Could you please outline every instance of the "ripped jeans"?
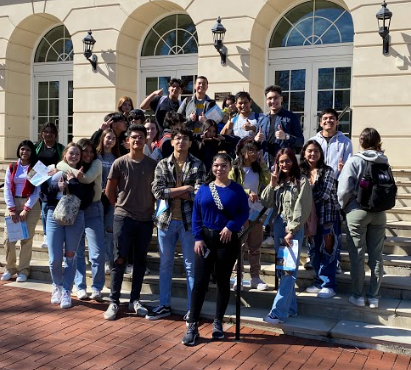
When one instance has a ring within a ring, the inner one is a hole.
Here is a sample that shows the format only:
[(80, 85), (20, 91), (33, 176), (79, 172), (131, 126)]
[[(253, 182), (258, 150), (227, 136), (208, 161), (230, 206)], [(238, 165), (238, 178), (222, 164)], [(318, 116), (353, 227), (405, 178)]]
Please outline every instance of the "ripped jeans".
[[(318, 226), (316, 234), (310, 242), (309, 253), (311, 264), (315, 272), (314, 285), (319, 288), (325, 288), (323, 287), (332, 288), (335, 292), (336, 288), (336, 270), (338, 258), (337, 257), (337, 250), (338, 248), (340, 235), (337, 235), (335, 231), (341, 229), (338, 227), (339, 219), (334, 224), (322, 225)], [(329, 254), (325, 248), (324, 237), (331, 234), (334, 234), (334, 242), (332, 251)]]

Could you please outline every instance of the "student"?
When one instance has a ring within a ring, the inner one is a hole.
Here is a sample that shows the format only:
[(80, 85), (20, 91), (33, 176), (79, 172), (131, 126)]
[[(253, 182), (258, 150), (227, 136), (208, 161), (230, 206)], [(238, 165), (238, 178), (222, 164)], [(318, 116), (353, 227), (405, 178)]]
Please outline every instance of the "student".
[(119, 99), (117, 107), (119, 113), (120, 112), (127, 120), (127, 118), (129, 114), (134, 108), (133, 102), (131, 98), (132, 97), (125, 96), (123, 96)]
[(111, 274), (111, 283), (110, 304), (104, 315), (105, 320), (115, 320), (118, 312), (120, 302), (121, 288), (125, 271), (127, 258), (130, 248), (134, 248), (134, 254), (132, 280), (132, 288), (130, 296), (129, 309), (134, 311), (137, 315), (142, 316), (146, 315), (148, 311), (140, 302), (140, 294), (146, 267), (146, 260), (148, 248), (151, 240), (153, 227), (152, 216), (154, 209), (154, 198), (151, 192), (151, 184), (154, 178), (154, 173), (157, 162), (144, 155), (143, 151), (146, 143), (147, 132), (144, 126), (140, 124), (131, 124), (127, 133), (127, 142), (130, 148), (129, 154), (118, 158), (113, 164), (108, 177), (106, 192), (111, 204), (115, 207), (113, 229), (113, 240), (115, 251), (115, 257)]
[(295, 262), (297, 267), (294, 271), (276, 270), (280, 280), (278, 290), (271, 311), (263, 320), (269, 323), (276, 324), (284, 322), (288, 317), (297, 315), (297, 303), (295, 291), (295, 286), (299, 263), (299, 259), (304, 233), (304, 226), (310, 214), (313, 201), (311, 187), (306, 177), (301, 175), (299, 165), (293, 150), (290, 148), (286, 148), (278, 150), (274, 163), (274, 170), (271, 175), (271, 179), (269, 184), (263, 191), (261, 197), (262, 206), (274, 209), (274, 234), (275, 248), (278, 253), (281, 238), (287, 246), (292, 246), (294, 240), (298, 241), (298, 251)]
[(224, 114), (223, 120), (218, 124), (218, 132), (219, 134), (224, 127), (226, 123), (230, 120), (238, 113), (237, 110), (235, 103), (235, 96), (230, 94), (226, 96), (223, 100), (222, 105), (222, 111)]
[(192, 232), (192, 207), (195, 193), (203, 182), (205, 177), (205, 168), (203, 163), (197, 158), (188, 153), (192, 142), (192, 131), (184, 127), (175, 129), (171, 134), (171, 144), (174, 149), (173, 154), (159, 162), (156, 168), (154, 180), (152, 186), (152, 191), (156, 199), (167, 202), (167, 208), (156, 215), (156, 224), (158, 228), (158, 240), (160, 259), (160, 304), (145, 317), (149, 320), (156, 320), (171, 315), (171, 299), (172, 277), (174, 262), (175, 248), (178, 240), (180, 240), (183, 255), (187, 284), (187, 310), (189, 310), (194, 277), (194, 238)]
[(163, 134), (161, 138), (157, 143), (157, 145), (161, 153), (162, 158), (167, 158), (172, 154), (174, 150), (171, 144), (171, 134), (173, 130), (183, 125), (185, 121), (184, 117), (182, 114), (172, 111), (166, 113), (164, 120), (164, 129)]
[(205, 94), (208, 88), (208, 81), (206, 77), (202, 76), (198, 76), (195, 83), (195, 93), (192, 97), (185, 98), (177, 112), (184, 115), (186, 119), (186, 127), (193, 131), (193, 133), (201, 133), (201, 128), (206, 119), (205, 114), (211, 108), (217, 103)]
[(162, 159), (162, 155), (160, 150), (158, 147), (158, 143), (160, 135), (160, 131), (159, 127), (154, 119), (149, 118), (145, 121), (144, 126), (147, 131), (147, 143), (144, 149), (144, 154), (157, 161), (157, 162)]
[(155, 112), (155, 116), (157, 123), (161, 129), (161, 132), (164, 128), (164, 117), (168, 111), (176, 111), (179, 109), (181, 102), (179, 98), (183, 88), (183, 84), (181, 80), (176, 78), (172, 78), (168, 85), (168, 96), (163, 96), (164, 92), (163, 89), (156, 90), (144, 99), (140, 106), (141, 109), (146, 110), (150, 109)]
[(257, 129), (257, 124), (259, 115), (251, 111), (251, 105), (252, 101), (249, 93), (243, 91), (237, 93), (235, 97), (235, 102), (238, 114), (230, 120), (227, 123), (221, 132), (221, 134), (225, 134), (228, 135), (232, 134), (241, 138), (248, 137), (254, 137), (256, 133)]

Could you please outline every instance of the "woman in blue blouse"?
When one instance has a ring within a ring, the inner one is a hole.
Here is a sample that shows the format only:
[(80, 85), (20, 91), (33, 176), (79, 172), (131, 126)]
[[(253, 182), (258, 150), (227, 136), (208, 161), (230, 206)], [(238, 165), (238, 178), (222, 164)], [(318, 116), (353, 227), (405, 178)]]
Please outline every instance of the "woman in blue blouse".
[(191, 298), (191, 308), (187, 322), (188, 328), (183, 340), (183, 344), (190, 346), (194, 345), (199, 336), (198, 329), (198, 323), (201, 310), (208, 287), (211, 271), (214, 266), (215, 270), (218, 291), (217, 295), (216, 310), (212, 334), (213, 339), (223, 339), (222, 321), (229, 301), (230, 293), (230, 280), (231, 272), (237, 257), (240, 246), (238, 234), (249, 215), (248, 198), (241, 185), (229, 179), (228, 175), (231, 169), (231, 158), (225, 153), (219, 153), (213, 158), (212, 168), (205, 183), (199, 189), (195, 197), (192, 221), (193, 232), (195, 239), (195, 268), (194, 285)]

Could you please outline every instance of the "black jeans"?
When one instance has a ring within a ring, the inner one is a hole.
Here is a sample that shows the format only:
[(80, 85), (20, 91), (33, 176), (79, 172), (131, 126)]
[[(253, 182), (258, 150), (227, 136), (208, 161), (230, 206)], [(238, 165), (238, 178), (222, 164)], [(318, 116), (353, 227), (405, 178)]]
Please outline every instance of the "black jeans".
[(194, 286), (192, 292), (190, 313), (188, 322), (198, 322), (201, 310), (205, 299), (205, 295), (208, 289), (210, 274), (215, 266), (215, 272), (218, 291), (217, 290), (216, 311), (215, 318), (221, 320), (223, 319), (230, 297), (230, 278), (232, 270), (238, 255), (240, 244), (237, 233), (233, 233), (230, 243), (221, 243), (220, 238), (219, 231), (216, 231), (204, 228), (203, 233), (204, 241), (210, 252), (208, 257), (204, 258), (196, 254), (195, 257), (194, 280)]
[[(119, 304), (122, 283), (127, 262), (127, 257), (130, 249), (134, 248), (133, 270), (132, 279), (132, 288), (130, 296), (130, 303), (139, 299), (142, 285), (146, 268), (146, 260), (148, 248), (152, 237), (153, 221), (137, 221), (131, 218), (115, 215), (113, 225), (114, 262), (111, 274), (111, 288), (110, 301)], [(119, 258), (123, 258), (123, 263), (118, 265), (117, 261)]]

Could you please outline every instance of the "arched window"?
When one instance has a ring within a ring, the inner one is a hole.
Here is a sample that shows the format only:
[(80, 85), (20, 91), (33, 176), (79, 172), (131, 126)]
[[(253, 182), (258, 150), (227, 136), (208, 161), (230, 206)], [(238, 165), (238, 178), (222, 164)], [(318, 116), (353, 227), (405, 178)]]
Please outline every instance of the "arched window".
[(178, 55), (198, 53), (198, 41), (197, 32), (194, 23), (188, 15), (177, 14), (169, 16), (161, 20), (152, 28), (145, 39), (142, 50), (142, 56)]
[(291, 10), (283, 17), (274, 30), (270, 42), (269, 48), (311, 45), (346, 43), (353, 41), (354, 31), (352, 18), (350, 14), (340, 6), (332, 2), (323, 0), (316, 0), (306, 2), (297, 6)]
[(34, 63), (55, 62), (62, 62), (73, 61), (73, 46), (71, 36), (65, 26), (61, 25), (56, 27), (51, 30), (44, 36), (40, 42), (35, 54)]

